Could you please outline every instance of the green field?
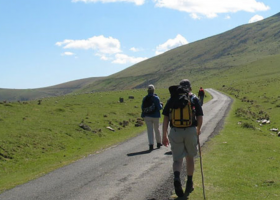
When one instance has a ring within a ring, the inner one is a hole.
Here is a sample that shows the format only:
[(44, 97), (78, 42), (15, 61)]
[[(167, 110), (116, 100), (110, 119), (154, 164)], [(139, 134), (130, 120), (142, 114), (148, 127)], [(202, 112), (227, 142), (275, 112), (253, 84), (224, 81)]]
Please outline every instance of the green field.
[[(142, 132), (146, 127), (135, 127), (135, 123), (140, 116), (142, 97), (146, 94), (146, 90), (129, 90), (131, 91), (109, 92), (104, 92), (91, 94), (63, 96), (43, 99), (40, 106), (37, 101), (30, 101), (24, 104), (24, 102), (4, 103), (0, 103), (0, 192), (40, 176), (50, 171), (62, 166), (70, 163), (80, 158), (104, 149), (117, 143), (121, 142)], [(91, 130), (85, 130), (79, 126), (83, 122), (84, 125), (89, 126)], [(123, 121), (129, 121), (128, 125), (124, 127)], [(109, 126), (116, 131), (111, 131), (105, 127)], [(120, 103), (118, 98), (123, 98), (124, 102)], [(134, 96), (134, 99), (129, 99), (129, 96)]]

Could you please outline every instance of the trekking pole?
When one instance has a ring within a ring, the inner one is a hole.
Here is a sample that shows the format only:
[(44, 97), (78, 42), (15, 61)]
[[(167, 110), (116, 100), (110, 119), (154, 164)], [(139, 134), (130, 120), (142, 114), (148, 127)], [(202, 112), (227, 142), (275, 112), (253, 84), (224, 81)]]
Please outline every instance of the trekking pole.
[(204, 200), (206, 199), (205, 193), (204, 178), (203, 172), (202, 159), (201, 148), (199, 138), (199, 134), (198, 137), (198, 145), (199, 149), (200, 161), (200, 166), (201, 170), (202, 180), (203, 192)]

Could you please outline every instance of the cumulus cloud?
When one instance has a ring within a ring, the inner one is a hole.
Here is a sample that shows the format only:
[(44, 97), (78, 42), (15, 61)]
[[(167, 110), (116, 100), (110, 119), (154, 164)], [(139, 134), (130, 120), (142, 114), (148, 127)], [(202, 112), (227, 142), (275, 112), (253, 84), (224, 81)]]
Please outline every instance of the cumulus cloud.
[(159, 7), (163, 7), (177, 10), (189, 13), (192, 18), (197, 19), (198, 19), (200, 15), (205, 16), (208, 18), (213, 18), (218, 16), (218, 14), (225, 13), (234, 13), (240, 11), (250, 12), (263, 11), (270, 9), (269, 6), (268, 6), (261, 2), (257, 0), (236, 0), (232, 1), (224, 0), (188, 0), (153, 0), (156, 2), (156, 6)]
[(252, 23), (263, 20), (264, 18), (265, 17), (258, 15), (256, 15), (252, 17), (249, 21), (249, 23)]
[(137, 5), (143, 5), (145, 2), (145, 0), (72, 0), (72, 2), (77, 2), (92, 3), (100, 2), (105, 3), (109, 3), (120, 2), (124, 2), (135, 3)]
[(121, 64), (125, 64), (129, 63), (130, 64), (134, 64), (145, 60), (149, 58), (143, 57), (133, 57), (123, 54), (117, 54), (116, 53), (115, 58), (112, 63)]
[(190, 14), (191, 18), (196, 19), (200, 19), (202, 17), (199, 17), (196, 13), (192, 13)]
[(177, 38), (167, 40), (166, 42), (156, 47), (156, 55), (162, 54), (163, 53), (171, 49), (178, 47), (182, 45), (188, 44), (188, 41), (181, 35), (179, 34), (175, 37)]
[(226, 19), (230, 19), (232, 18), (228, 15), (224, 18)]
[(65, 56), (71, 56), (76, 55), (74, 53), (70, 52), (65, 52), (60, 55)]
[(102, 54), (96, 53), (95, 55), (99, 57), (100, 57), (100, 59), (105, 61), (110, 60), (112, 59), (104, 54)]
[(121, 52), (120, 47), (121, 46), (119, 40), (109, 37), (107, 38), (102, 35), (100, 36), (95, 36), (91, 38), (87, 39), (79, 40), (71, 40), (67, 39), (61, 42), (57, 42), (56, 45), (59, 46), (63, 46), (64, 49), (84, 49), (86, 50), (91, 49), (95, 50), (100, 53), (107, 54), (113, 54)]
[[(134, 64), (142, 61), (147, 59), (149, 58), (143, 57), (134, 57), (126, 55), (121, 53), (120, 44), (119, 40), (115, 39), (116, 38), (109, 37), (107, 38), (102, 35), (100, 36), (95, 36), (88, 39), (77, 40), (73, 40), (67, 39), (61, 42), (57, 42), (56, 45), (63, 48), (64, 49), (78, 49), (91, 50), (95, 50), (95, 54), (94, 55), (105, 61), (112, 60), (112, 63), (119, 64)], [(75, 54), (71, 52), (65, 52), (60, 55), (70, 56)], [(140, 49), (133, 47), (129, 50), (136, 52), (140, 50)]]
[(138, 52), (142, 50), (143, 49), (133, 47), (129, 49), (134, 52)]

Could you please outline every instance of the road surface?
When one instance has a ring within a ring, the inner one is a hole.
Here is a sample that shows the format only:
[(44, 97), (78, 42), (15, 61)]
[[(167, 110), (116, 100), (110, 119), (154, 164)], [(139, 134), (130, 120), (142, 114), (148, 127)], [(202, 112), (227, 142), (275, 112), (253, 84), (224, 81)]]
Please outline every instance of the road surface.
[[(110, 148), (100, 153), (92, 155), (50, 173), (37, 179), (16, 187), (1, 194), (0, 195), (0, 200), (145, 200), (152, 199), (157, 200), (168, 199), (173, 189), (172, 174), (172, 157), (169, 147), (163, 147), (150, 152), (148, 150), (147, 135), (145, 132), (138, 136), (125, 142)], [(232, 102), (230, 98), (212, 89), (206, 89), (214, 98), (203, 106), (204, 114), (204, 121), (200, 138), (201, 146), (213, 135), (217, 134), (222, 126), (224, 117), (227, 113)]]

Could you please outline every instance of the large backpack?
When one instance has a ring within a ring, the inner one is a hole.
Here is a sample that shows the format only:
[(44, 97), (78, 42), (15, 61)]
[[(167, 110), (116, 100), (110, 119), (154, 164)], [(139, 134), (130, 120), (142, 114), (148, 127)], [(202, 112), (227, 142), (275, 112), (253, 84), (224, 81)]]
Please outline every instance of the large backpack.
[(153, 102), (154, 95), (148, 95), (144, 98), (143, 105), (143, 110), (142, 108), (143, 113), (148, 114), (154, 113), (156, 109), (156, 107), (154, 101)]
[(193, 116), (194, 118), (193, 112), (194, 112), (192, 108), (190, 93), (189, 89), (179, 86), (171, 86), (169, 89), (171, 96), (171, 104), (170, 115), (169, 117), (173, 127), (182, 128), (186, 128), (191, 126), (193, 122)]

